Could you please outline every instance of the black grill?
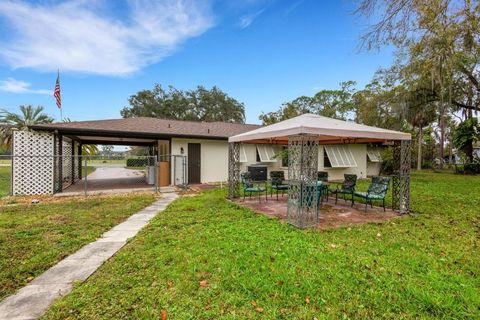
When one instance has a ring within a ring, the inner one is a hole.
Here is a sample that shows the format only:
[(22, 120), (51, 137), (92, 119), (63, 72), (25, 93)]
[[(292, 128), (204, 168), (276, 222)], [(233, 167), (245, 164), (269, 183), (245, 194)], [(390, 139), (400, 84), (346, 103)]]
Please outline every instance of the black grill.
[(267, 179), (267, 167), (263, 165), (252, 165), (247, 167), (248, 173), (249, 171), (251, 175), (251, 179), (254, 181), (266, 181)]

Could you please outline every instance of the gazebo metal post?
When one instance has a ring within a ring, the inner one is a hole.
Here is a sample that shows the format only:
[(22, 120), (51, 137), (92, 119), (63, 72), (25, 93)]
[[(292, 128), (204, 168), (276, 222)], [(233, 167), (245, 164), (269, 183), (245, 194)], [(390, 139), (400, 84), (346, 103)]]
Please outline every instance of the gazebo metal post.
[(302, 134), (288, 137), (288, 177), (289, 183), (287, 217), (288, 222), (293, 225), (300, 228), (304, 228), (316, 226), (319, 222), (318, 200), (316, 183), (317, 179), (319, 137), (316, 135), (310, 135)]
[(393, 209), (398, 211), (402, 214), (408, 214), (410, 211), (410, 179), (411, 157), (411, 141), (408, 140), (394, 141), (393, 159), (394, 163), (394, 174), (392, 184), (392, 205)]
[(229, 143), (228, 164), (228, 195), (229, 199), (239, 198), (240, 192), (239, 184), (240, 176), (240, 143), (236, 142), (232, 143)]

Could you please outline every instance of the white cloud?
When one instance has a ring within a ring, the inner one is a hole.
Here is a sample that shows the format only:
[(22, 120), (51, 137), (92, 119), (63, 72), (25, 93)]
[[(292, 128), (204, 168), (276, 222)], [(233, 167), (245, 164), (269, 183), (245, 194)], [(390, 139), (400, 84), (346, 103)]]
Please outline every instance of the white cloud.
[(32, 89), (30, 88), (31, 84), (27, 82), (14, 79), (15, 78), (8, 78), (4, 80), (0, 80), (0, 91), (3, 91), (13, 93), (22, 93), (45, 94), (53, 94), (53, 90), (37, 89)]
[(0, 57), (13, 68), (31, 68), (44, 71), (58, 70), (107, 75), (126, 75), (134, 72), (149, 64), (158, 62), (170, 54), (187, 39), (200, 35), (211, 27), (213, 23), (209, 0), (165, 0), (159, 1), (137, 0), (127, 0), (126, 5), (127, 9), (125, 17), (115, 17), (111, 14), (114, 10), (107, 5), (118, 5), (120, 2), (68, 0), (55, 5), (45, 1), (41, 4), (30, 4), (21, 1), (1, 0), (0, 5), (0, 18), (10, 27), (12, 36), (7, 39), (0, 40)]
[(242, 29), (244, 29), (250, 26), (258, 16), (259, 16), (264, 12), (265, 8), (262, 9), (254, 13), (247, 14), (240, 17), (238, 24), (238, 26)]

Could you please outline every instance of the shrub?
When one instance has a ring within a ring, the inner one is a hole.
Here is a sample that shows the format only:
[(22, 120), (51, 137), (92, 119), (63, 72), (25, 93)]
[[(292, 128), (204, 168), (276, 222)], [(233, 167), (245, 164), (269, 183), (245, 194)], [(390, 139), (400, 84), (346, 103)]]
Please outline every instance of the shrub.
[(144, 167), (148, 165), (148, 159), (146, 158), (136, 158), (138, 159), (132, 158), (130, 158), (126, 160), (126, 166), (129, 167)]

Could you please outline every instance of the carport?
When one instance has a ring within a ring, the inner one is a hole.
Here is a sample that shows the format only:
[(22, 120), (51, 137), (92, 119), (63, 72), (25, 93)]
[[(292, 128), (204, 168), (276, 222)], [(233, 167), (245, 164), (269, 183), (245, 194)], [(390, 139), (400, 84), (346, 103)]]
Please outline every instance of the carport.
[(212, 181), (225, 181), (220, 179), (227, 176), (227, 163), (228, 137), (251, 130), (260, 126), (234, 123), (186, 121), (142, 117), (132, 118), (86, 121), (55, 123), (29, 126), (29, 131), (18, 131), (14, 133), (13, 153), (12, 194), (49, 194), (61, 192), (69, 188), (74, 189), (85, 172), (85, 162), (86, 156), (82, 154), (82, 146), (90, 144), (140, 146), (148, 148), (148, 163), (141, 166), (148, 166), (148, 172), (155, 168), (155, 185), (159, 187), (200, 183)]

